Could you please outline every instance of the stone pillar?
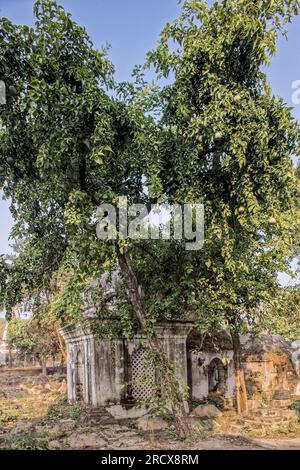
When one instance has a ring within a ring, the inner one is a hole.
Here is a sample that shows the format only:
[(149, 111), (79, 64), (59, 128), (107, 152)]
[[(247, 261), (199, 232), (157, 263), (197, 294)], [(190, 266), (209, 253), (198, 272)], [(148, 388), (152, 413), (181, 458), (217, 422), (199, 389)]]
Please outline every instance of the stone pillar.
[(67, 393), (68, 401), (70, 402), (74, 402), (75, 400), (75, 392), (74, 394), (75, 388), (74, 368), (73, 365), (73, 351), (69, 344), (67, 344)]
[[(188, 383), (187, 356), (187, 337), (193, 326), (192, 322), (168, 322), (156, 326), (157, 335), (163, 340), (164, 349), (171, 363), (174, 364), (174, 370), (182, 391), (187, 387)], [(186, 401), (186, 407), (188, 411), (188, 404)]]

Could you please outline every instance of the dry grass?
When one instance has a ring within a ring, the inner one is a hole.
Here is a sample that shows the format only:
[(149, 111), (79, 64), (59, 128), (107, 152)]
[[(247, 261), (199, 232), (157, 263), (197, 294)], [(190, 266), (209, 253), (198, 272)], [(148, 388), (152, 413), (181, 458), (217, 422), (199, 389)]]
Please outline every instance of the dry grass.
[(27, 377), (22, 374), (18, 375), (18, 373), (11, 371), (8, 372), (0, 371), (0, 424), (5, 428), (12, 426), (16, 421), (23, 420), (32, 420), (37, 419), (46, 415), (50, 407), (60, 399), (65, 390), (60, 382), (37, 375), (33, 377)]

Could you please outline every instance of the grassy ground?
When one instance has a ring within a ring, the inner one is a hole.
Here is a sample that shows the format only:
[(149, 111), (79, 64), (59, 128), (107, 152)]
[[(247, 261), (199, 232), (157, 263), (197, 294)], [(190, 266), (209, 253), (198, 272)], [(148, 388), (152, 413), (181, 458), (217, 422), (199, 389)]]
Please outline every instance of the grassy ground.
[(0, 426), (6, 428), (10, 428), (18, 421), (34, 419), (40, 418), (46, 414), (50, 406), (57, 402), (57, 401), (65, 391), (65, 387), (64, 383), (57, 379), (50, 379), (41, 375), (39, 369), (29, 371), (29, 376), (24, 375), (23, 371), (0, 371)]
[[(194, 450), (209, 449), (213, 450), (236, 449), (251, 449), (272, 448), (272, 441), (265, 443), (258, 440), (252, 441), (243, 436), (233, 436), (215, 435), (204, 429), (200, 422), (190, 437), (186, 442), (182, 442), (177, 439), (175, 431), (171, 424), (165, 430), (158, 432), (142, 432), (138, 430), (136, 421), (118, 422), (105, 412), (96, 412), (83, 405), (71, 405), (66, 402), (66, 384), (65, 377), (58, 375), (43, 377), (37, 369), (25, 372), (21, 370), (9, 371), (0, 370), (0, 449), (18, 449), (22, 450), (41, 449), (87, 449), (113, 449)], [(292, 448), (298, 445), (294, 439)], [(279, 446), (277, 438), (276, 445)]]

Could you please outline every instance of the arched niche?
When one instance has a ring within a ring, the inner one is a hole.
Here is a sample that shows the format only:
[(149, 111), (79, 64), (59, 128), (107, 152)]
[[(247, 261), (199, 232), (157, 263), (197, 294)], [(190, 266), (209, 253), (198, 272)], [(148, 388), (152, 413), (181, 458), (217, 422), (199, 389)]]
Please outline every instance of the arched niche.
[(83, 401), (84, 397), (84, 359), (83, 354), (81, 350), (79, 350), (76, 356), (76, 360), (75, 364), (76, 366), (75, 371), (76, 369), (75, 377), (76, 397), (76, 401)]
[(227, 368), (222, 362), (220, 358), (216, 357), (209, 363), (208, 368), (208, 390), (209, 394), (215, 393), (224, 394), (227, 388)]

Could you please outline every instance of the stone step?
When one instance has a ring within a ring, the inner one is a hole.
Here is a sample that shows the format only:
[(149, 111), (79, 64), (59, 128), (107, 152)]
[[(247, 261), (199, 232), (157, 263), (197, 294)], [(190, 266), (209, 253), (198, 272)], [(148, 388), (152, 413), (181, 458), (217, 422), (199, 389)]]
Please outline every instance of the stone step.
[(249, 399), (247, 403), (248, 403), (248, 408), (249, 412), (252, 411), (256, 411), (260, 409), (267, 408), (267, 404), (260, 400), (257, 400)]
[(140, 436), (138, 436), (137, 432), (129, 429), (127, 428), (115, 432), (111, 429), (107, 428), (108, 429), (101, 429), (99, 433), (104, 440), (105, 438), (105, 442), (112, 443), (120, 439), (121, 436), (126, 442), (126, 439), (138, 437), (140, 440)]
[(228, 433), (229, 434), (240, 434), (241, 432), (241, 426), (236, 425), (232, 424), (228, 427), (228, 431), (227, 429), (226, 434)]
[(299, 419), (298, 418), (298, 414), (296, 413), (292, 413), (286, 412), (288, 413), (283, 413), (279, 415), (271, 416), (268, 415), (259, 417), (258, 416), (248, 415), (246, 415), (242, 416), (244, 417), (236, 418), (236, 422), (240, 423), (240, 424), (246, 420), (254, 422), (259, 424), (260, 423), (264, 422), (268, 423)]
[(283, 389), (281, 390), (275, 390), (274, 395), (273, 397), (274, 401), (279, 400), (279, 401), (286, 400), (290, 400), (291, 396), (291, 392), (289, 390), (285, 390)]
[(264, 410), (260, 412), (252, 412), (246, 415), (250, 417), (263, 419), (266, 418), (283, 418), (285, 417), (292, 418), (297, 416), (297, 412), (293, 410), (279, 409), (271, 409), (267, 410)]
[(240, 415), (229, 416), (227, 412), (224, 412), (221, 417), (216, 420), (215, 427), (216, 431), (227, 434), (242, 434), (243, 432), (277, 430), (281, 425), (287, 427), (291, 424), (299, 421), (299, 415), (297, 411), (289, 409), (287, 409), (292, 400), (275, 400), (268, 406), (265, 404), (256, 408), (252, 407), (247, 413)]
[[(276, 410), (272, 415), (272, 410), (268, 410), (271, 414), (266, 414), (262, 416), (253, 413), (249, 413), (245, 415), (239, 416), (233, 419), (228, 423), (228, 427), (234, 426), (236, 431), (237, 428), (241, 429), (246, 426), (254, 430), (257, 430), (263, 428), (267, 428), (269, 429), (278, 427), (281, 423), (283, 424), (287, 424), (298, 421), (298, 415), (296, 411), (290, 410)], [(219, 428), (223, 428), (222, 423), (222, 418), (218, 421)], [(224, 420), (223, 423), (224, 426)]]
[[(278, 417), (267, 418), (261, 419), (257, 419), (249, 417), (243, 420), (246, 421), (250, 423), (255, 426), (259, 426), (265, 424), (263, 425), (268, 425), (273, 423), (277, 423), (282, 421), (282, 419)], [(240, 424), (242, 424), (241, 422)]]
[(272, 404), (270, 406), (273, 408), (287, 408), (291, 405), (293, 401), (290, 399), (286, 399), (284, 400), (272, 400)]
[[(268, 423), (264, 422), (258, 423), (254, 423), (251, 421), (247, 421), (247, 420), (242, 424), (244, 425), (238, 424), (230, 424), (227, 428), (226, 426), (226, 431), (223, 429), (224, 432), (231, 434), (241, 434), (247, 430), (247, 431), (252, 432), (250, 431), (271, 430), (277, 430), (280, 423), (278, 422)], [(283, 423), (286, 424), (288, 423)]]

